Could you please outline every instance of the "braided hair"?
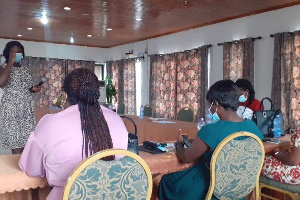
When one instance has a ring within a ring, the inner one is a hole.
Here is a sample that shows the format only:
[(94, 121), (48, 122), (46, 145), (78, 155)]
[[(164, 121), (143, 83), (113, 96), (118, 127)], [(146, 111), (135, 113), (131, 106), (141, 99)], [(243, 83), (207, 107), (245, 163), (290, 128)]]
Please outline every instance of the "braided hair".
[[(80, 68), (82, 69), (76, 69), (67, 76), (64, 81), (64, 89), (67, 94), (67, 99), (71, 105), (78, 104), (80, 114), (82, 133), (83, 137), (82, 156), (84, 152), (86, 157), (102, 150), (107, 149), (113, 148), (112, 140), (107, 122), (104, 117), (103, 112), (98, 102), (98, 98), (101, 96), (99, 90), (100, 84), (96, 75), (90, 70)], [(102, 160), (111, 160), (112, 158), (108, 157)]]

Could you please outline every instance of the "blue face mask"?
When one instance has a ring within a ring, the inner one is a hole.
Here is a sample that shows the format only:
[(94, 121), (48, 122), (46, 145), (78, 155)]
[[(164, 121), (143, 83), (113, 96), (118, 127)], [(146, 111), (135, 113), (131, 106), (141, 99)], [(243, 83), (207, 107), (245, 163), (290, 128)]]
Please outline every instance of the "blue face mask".
[(15, 62), (15, 63), (19, 63), (23, 58), (23, 57), (22, 53), (16, 53)]
[(247, 101), (247, 97), (246, 99), (245, 95), (240, 95), (239, 98), (239, 102), (243, 103)]
[(210, 114), (212, 119), (217, 122), (218, 120), (219, 122), (220, 118), (217, 113), (217, 107), (215, 112), (213, 115), (211, 112), (211, 110), (210, 112), (213, 102), (208, 110), (209, 114)]

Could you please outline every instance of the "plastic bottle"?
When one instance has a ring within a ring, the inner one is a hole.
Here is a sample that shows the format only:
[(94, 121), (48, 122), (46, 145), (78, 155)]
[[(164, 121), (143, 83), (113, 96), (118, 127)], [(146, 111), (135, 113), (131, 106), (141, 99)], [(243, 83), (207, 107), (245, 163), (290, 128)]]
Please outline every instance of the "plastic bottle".
[(206, 123), (203, 118), (199, 118), (198, 120), (197, 127), (199, 131)]
[(274, 125), (273, 130), (274, 138), (280, 138), (282, 133), (281, 132), (282, 121), (280, 115), (276, 115), (274, 121), (273, 120)]
[(140, 110), (140, 114), (139, 118), (142, 119), (144, 118), (144, 107), (145, 106), (141, 105)]

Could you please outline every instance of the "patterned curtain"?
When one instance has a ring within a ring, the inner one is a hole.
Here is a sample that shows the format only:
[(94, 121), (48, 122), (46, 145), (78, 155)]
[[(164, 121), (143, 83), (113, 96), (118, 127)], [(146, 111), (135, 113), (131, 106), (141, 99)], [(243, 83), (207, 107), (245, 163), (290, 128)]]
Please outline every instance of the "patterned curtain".
[(182, 53), (175, 53), (168, 55), (159, 56), (155, 55), (150, 57), (150, 64), (151, 68), (150, 79), (150, 104), (153, 108), (154, 116), (159, 117), (164, 117), (170, 119), (174, 119), (179, 109), (183, 107), (188, 107), (193, 109), (197, 117), (205, 115), (205, 108), (207, 107), (205, 97), (208, 85), (207, 83), (208, 75), (208, 46), (203, 46), (196, 50), (186, 51)]
[(285, 129), (292, 128), (299, 128), (300, 126), (300, 86), (300, 33), (299, 31), (294, 34), (284, 33), (279, 33), (275, 34), (274, 39), (274, 52), (272, 86), (272, 97), (275, 107), (276, 108), (280, 108), (282, 111), (284, 119), (284, 123)]
[(136, 85), (135, 64), (135, 60), (120, 60), (112, 62), (107, 62), (106, 65), (107, 73), (110, 77), (115, 88), (117, 92), (117, 103), (113, 97), (113, 104), (122, 103), (126, 104), (125, 105), (125, 114), (133, 115), (136, 114)]
[(170, 119), (174, 119), (176, 116), (176, 110), (177, 106), (176, 103), (177, 95), (176, 91), (177, 85), (177, 78), (176, 53), (172, 54), (160, 55), (154, 55), (150, 56), (150, 71), (151, 69), (150, 76), (150, 104), (153, 109), (153, 115), (157, 117), (162, 117)]
[(93, 61), (76, 60), (75, 60), (66, 60), (67, 65), (66, 74), (66, 75), (73, 71), (74, 69), (83, 68), (88, 69), (94, 72), (95, 68), (95, 62)]
[(240, 78), (243, 78), (248, 80), (253, 83), (254, 83), (254, 40), (251, 38), (247, 38), (245, 39), (241, 39), (238, 43), (230, 42), (224, 43), (223, 48), (223, 78), (225, 79), (229, 79), (235, 81)]

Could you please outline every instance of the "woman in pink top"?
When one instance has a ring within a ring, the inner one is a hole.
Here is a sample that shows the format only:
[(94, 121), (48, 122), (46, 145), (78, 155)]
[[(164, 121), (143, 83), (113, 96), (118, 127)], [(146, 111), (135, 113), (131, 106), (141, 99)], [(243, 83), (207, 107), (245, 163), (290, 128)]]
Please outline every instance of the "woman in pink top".
[(30, 136), (28, 140), (19, 162), (20, 168), (30, 176), (47, 177), (48, 182), (53, 188), (50, 194), (48, 195), (47, 200), (58, 200), (62, 199), (63, 191), (67, 179), (70, 174), (78, 165), (82, 160), (92, 154), (105, 149), (115, 148), (122, 149), (127, 149), (128, 133), (122, 120), (117, 114), (106, 108), (99, 105), (98, 101), (99, 95), (99, 82), (96, 76), (92, 71), (85, 69), (76, 69), (67, 76), (64, 82), (64, 88), (67, 95), (67, 109), (61, 112), (44, 116), (38, 124), (35, 130)]

